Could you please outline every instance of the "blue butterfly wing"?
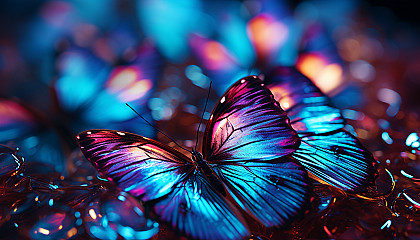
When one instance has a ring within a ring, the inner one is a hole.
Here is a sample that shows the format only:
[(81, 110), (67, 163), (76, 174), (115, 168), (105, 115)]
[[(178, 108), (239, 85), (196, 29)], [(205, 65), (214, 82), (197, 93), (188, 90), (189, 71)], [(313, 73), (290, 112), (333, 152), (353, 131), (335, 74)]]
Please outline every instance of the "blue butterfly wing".
[(292, 220), (302, 214), (310, 197), (310, 187), (306, 171), (302, 166), (289, 159), (283, 158), (274, 163), (260, 162), (248, 162), (225, 165), (220, 165), (215, 167), (218, 174), (225, 183), (231, 195), (241, 207), (266, 226), (271, 227), (275, 226), (288, 227)]
[(303, 168), (291, 159), (278, 159), (296, 150), (299, 145), (299, 139), (296, 133), (289, 125), (289, 120), (284, 112), (279, 106), (268, 89), (264, 87), (261, 80), (255, 77), (246, 77), (235, 83), (220, 99), (211, 116), (204, 135), (203, 151), (204, 157), (212, 166), (219, 177), (226, 185), (229, 192), (240, 206), (266, 226), (284, 226), (301, 212), (309, 197), (309, 189), (307, 175)]
[(249, 76), (238, 81), (223, 95), (215, 107), (206, 128), (203, 143), (203, 152), (204, 158), (213, 163), (222, 162), (263, 161), (268, 160), (272, 160), (291, 153), (299, 147), (300, 140), (297, 134), (291, 127), (286, 112), (282, 110), (269, 91), (264, 85), (261, 80), (254, 76)]
[(346, 191), (358, 192), (363, 191), (373, 183), (376, 172), (374, 166), (375, 161), (371, 153), (363, 147), (361, 143), (354, 136), (342, 129), (345, 125), (345, 121), (339, 109), (335, 108), (328, 97), (323, 94), (311, 81), (295, 69), (291, 67), (276, 67), (267, 77), (267, 85), (273, 93), (276, 99), (285, 109), (291, 120), (292, 126), (298, 133), (302, 139), (302, 143), (297, 151), (292, 156), (300, 162), (310, 173), (311, 178), (321, 182), (327, 183)]
[(370, 152), (353, 136), (345, 130), (338, 130), (328, 133), (309, 136), (302, 138), (302, 143), (300, 147), (292, 156), (300, 162), (310, 173), (311, 177), (317, 180), (347, 191), (354, 192), (365, 192), (369, 186), (373, 186), (376, 175), (374, 165), (376, 161)]
[(168, 223), (174, 228), (178, 229), (182, 234), (195, 239), (241, 239), (250, 235), (244, 220), (234, 206), (230, 203), (215, 190), (202, 174), (198, 171), (191, 171), (191, 176), (179, 183), (173, 191), (168, 195), (166, 199), (159, 201), (154, 207), (155, 211), (159, 216), (161, 220)]
[(249, 235), (247, 227), (237, 211), (227, 200), (214, 190), (210, 183), (196, 170), (192, 161), (174, 149), (153, 140), (130, 133), (110, 130), (89, 130), (79, 134), (77, 140), (83, 153), (99, 171), (102, 175), (116, 182), (119, 187), (137, 197), (141, 200), (153, 205), (154, 212), (160, 220), (174, 227), (182, 234), (193, 238), (212, 239), (239, 239)]
[(339, 109), (335, 108), (328, 97), (323, 94), (309, 79), (292, 67), (276, 67), (266, 77), (265, 81), (268, 87), (272, 92), (276, 99), (287, 113), (291, 121), (292, 126), (298, 133), (301, 137), (309, 135), (333, 131), (344, 127), (345, 121)]

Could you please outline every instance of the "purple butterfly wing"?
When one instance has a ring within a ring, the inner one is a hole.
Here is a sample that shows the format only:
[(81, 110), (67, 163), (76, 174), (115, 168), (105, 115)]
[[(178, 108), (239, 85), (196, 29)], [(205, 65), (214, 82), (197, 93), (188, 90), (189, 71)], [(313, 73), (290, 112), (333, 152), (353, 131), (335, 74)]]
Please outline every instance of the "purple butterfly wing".
[(376, 173), (374, 166), (376, 162), (371, 153), (362, 146), (358, 139), (353, 136), (345, 130), (338, 130), (332, 132), (303, 137), (301, 146), (292, 156), (300, 162), (310, 173), (311, 177), (317, 180), (347, 191), (354, 192), (366, 192), (368, 187), (374, 184)]
[(231, 162), (271, 160), (291, 153), (299, 147), (300, 141), (298, 135), (290, 126), (288, 117), (275, 100), (270, 92), (263, 84), (261, 80), (254, 76), (249, 76), (238, 81), (223, 95), (215, 107), (206, 128), (203, 143), (203, 152), (204, 158), (213, 163), (222, 162)]
[(292, 126), (298, 133), (300, 137), (314, 134), (323, 133), (336, 130), (344, 127), (345, 121), (339, 109), (335, 108), (328, 97), (323, 94), (309, 79), (292, 67), (277, 67), (267, 75), (265, 81), (268, 87), (272, 92), (276, 99), (287, 113), (291, 121)]
[(83, 153), (99, 171), (102, 175), (111, 179), (122, 189), (129, 192), (149, 204), (153, 205), (154, 212), (161, 221), (170, 225), (182, 234), (193, 238), (208, 239), (240, 239), (249, 235), (249, 231), (237, 210), (224, 197), (220, 195), (200, 173), (196, 171), (192, 161), (174, 149), (153, 140), (130, 133), (110, 130), (89, 130), (79, 134), (77, 140)]
[(247, 77), (238, 81), (224, 94), (214, 110), (206, 129), (203, 144), (203, 150), (204, 158), (210, 163), (218, 176), (226, 185), (229, 192), (240, 206), (266, 226), (284, 226), (300, 213), (308, 199), (309, 191), (307, 175), (303, 168), (292, 160), (279, 158), (293, 152), (299, 145), (299, 139), (296, 133), (289, 125), (289, 120), (284, 112), (279, 106), (267, 88), (263, 86), (262, 81), (256, 77)]
[(119, 187), (144, 201), (155, 199), (163, 196), (171, 192), (173, 187), (183, 178), (185, 178), (194, 166), (191, 160), (175, 150), (167, 146), (155, 141), (132, 133), (110, 130), (89, 130), (81, 133), (77, 136), (77, 140), (80, 147), (85, 156), (98, 170), (101, 174), (117, 183)]
[(267, 85), (273, 93), (276, 99), (285, 109), (291, 119), (292, 126), (302, 138), (302, 143), (297, 151), (292, 156), (300, 162), (310, 173), (311, 178), (334, 186), (347, 191), (357, 192), (365, 191), (367, 187), (371, 185), (375, 177), (376, 172), (374, 166), (375, 161), (371, 153), (363, 147), (357, 139), (349, 133), (342, 129), (344, 127), (345, 121), (339, 109), (335, 108), (328, 97), (323, 94), (309, 79), (292, 67), (276, 67), (267, 77)]

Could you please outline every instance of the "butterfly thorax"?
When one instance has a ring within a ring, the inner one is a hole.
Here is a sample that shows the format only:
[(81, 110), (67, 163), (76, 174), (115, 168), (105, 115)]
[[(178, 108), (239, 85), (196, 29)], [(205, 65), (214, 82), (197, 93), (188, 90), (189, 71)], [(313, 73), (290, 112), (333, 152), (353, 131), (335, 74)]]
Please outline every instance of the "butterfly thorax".
[(214, 171), (203, 157), (203, 155), (199, 152), (193, 149), (191, 158), (193, 161), (197, 170), (204, 174), (204, 175), (211, 184), (218, 192), (224, 196), (226, 196), (226, 192), (224, 186), (224, 185), (221, 181), (217, 176)]

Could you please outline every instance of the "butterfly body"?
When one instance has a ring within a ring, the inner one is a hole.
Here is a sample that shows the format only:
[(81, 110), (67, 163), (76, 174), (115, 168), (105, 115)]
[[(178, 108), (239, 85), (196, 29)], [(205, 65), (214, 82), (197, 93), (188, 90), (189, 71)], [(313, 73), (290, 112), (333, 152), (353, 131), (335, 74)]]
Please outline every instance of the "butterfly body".
[(210, 183), (213, 188), (219, 192), (222, 196), (226, 197), (227, 194), (223, 183), (217, 176), (216, 174), (209, 164), (203, 157), (203, 155), (199, 152), (193, 149), (191, 158), (193, 161), (197, 170), (201, 172), (207, 179)]

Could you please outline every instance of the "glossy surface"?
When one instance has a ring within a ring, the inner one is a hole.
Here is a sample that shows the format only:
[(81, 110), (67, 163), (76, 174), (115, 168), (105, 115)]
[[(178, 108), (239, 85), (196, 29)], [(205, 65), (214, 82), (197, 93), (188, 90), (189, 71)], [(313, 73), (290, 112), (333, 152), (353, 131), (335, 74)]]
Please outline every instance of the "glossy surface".
[(22, 158), (16, 154), (17, 151), (4, 145), (0, 145), (0, 179), (3, 180), (3, 179), (7, 180), (8, 177), (14, 176), (20, 173), (23, 169), (23, 164), (24, 162)]
[(39, 209), (36, 216), (32, 221), (33, 223), (28, 224), (29, 229), (27, 233), (30, 239), (39, 240), (43, 239), (48, 240), (62, 239), (61, 240), (75, 239), (79, 231), (76, 225), (76, 218), (72, 209), (68, 207), (62, 206), (53, 207), (45, 206)]
[(103, 192), (87, 204), (83, 218), (88, 234), (92, 237), (98, 239), (117, 239), (121, 238), (128, 239), (149, 239), (158, 232), (159, 224), (147, 218), (146, 219), (144, 207), (133, 197), (126, 193), (111, 190)]
[[(233, 206), (213, 188), (206, 178), (198, 171), (196, 171), (191, 160), (175, 150), (158, 142), (131, 133), (106, 130), (92, 130), (81, 133), (78, 137), (81, 149), (87, 157), (98, 169), (102, 175), (111, 179), (125, 190), (145, 201), (160, 199), (157, 203), (152, 205), (160, 220), (169, 224), (180, 233), (194, 238), (207, 239), (221, 239), (225, 238), (236, 239), (249, 233), (245, 224)], [(207, 228), (210, 222), (224, 231), (214, 231)]]

